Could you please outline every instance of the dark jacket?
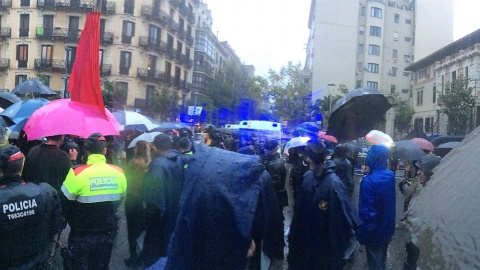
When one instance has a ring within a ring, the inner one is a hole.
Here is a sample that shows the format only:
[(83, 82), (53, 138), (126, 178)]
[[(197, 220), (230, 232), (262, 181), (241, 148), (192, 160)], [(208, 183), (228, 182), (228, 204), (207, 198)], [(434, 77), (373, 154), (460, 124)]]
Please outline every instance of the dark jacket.
[(57, 193), (50, 185), (43, 183), (39, 185), (31, 183), (25, 183), (19, 174), (7, 174), (0, 178), (0, 241), (1, 245), (0, 260), (0, 269), (9, 269), (15, 266), (24, 269), (28, 269), (35, 264), (44, 261), (48, 255), (48, 243), (52, 236), (60, 232), (64, 228), (66, 224), (60, 213), (60, 205), (58, 200)]
[(288, 206), (288, 196), (285, 187), (285, 182), (287, 173), (285, 163), (285, 161), (281, 158), (279, 153), (276, 153), (272, 155), (265, 155), (262, 161), (262, 163), (265, 167), (267, 171), (270, 175), (275, 188), (275, 191), (277, 195), (279, 206), (281, 208)]
[(370, 245), (385, 243), (390, 242), (395, 230), (396, 199), (395, 182), (395, 177), (393, 172), (387, 168), (387, 164), (389, 152), (388, 148), (380, 145), (375, 145), (369, 150), (366, 162), (370, 169), (370, 173), (361, 181), (359, 199), (359, 214), (363, 223), (359, 228), (359, 233), (358, 240), (361, 244)]
[(345, 157), (335, 157), (333, 160), (336, 166), (335, 174), (340, 178), (346, 187), (349, 192), (350, 196), (351, 194), (352, 196), (354, 189), (353, 168), (351, 162)]
[(159, 218), (158, 221), (164, 229), (163, 233), (166, 237), (165, 248), (168, 243), (168, 239), (173, 232), (178, 214), (180, 210), (180, 200), (182, 193), (184, 181), (184, 167), (183, 160), (179, 151), (175, 149), (171, 149), (164, 152), (164, 154), (153, 159), (150, 164), (148, 171), (145, 177), (142, 194), (142, 198), (147, 204), (147, 219), (154, 219)]
[[(246, 255), (252, 239), (252, 228), (258, 207), (259, 200), (268, 205), (262, 205), (263, 212), (267, 209), (278, 210), (277, 206), (270, 205), (276, 203), (272, 196), (273, 187), (269, 181), (269, 176), (263, 165), (258, 162), (258, 157), (245, 155), (210, 147), (200, 144), (192, 156), (185, 173), (186, 179), (181, 205), (181, 209), (174, 234), (169, 246), (167, 264), (165, 269), (200, 270), (244, 270), (247, 262)], [(276, 236), (263, 235), (264, 243), (264, 250), (267, 255), (273, 255), (279, 251), (268, 248), (283, 238), (283, 228), (263, 232), (270, 233), (275, 230)], [(271, 224), (276, 224), (275, 220), (278, 216), (264, 219), (266, 229)], [(148, 269), (164, 269), (161, 265)]]
[(22, 176), (26, 182), (39, 183), (44, 182), (49, 184), (58, 191), (61, 187), (72, 165), (69, 157), (66, 152), (61, 150), (56, 146), (43, 143), (42, 144), (34, 147), (29, 151), (25, 160), (25, 164)]
[(288, 257), (289, 269), (294, 270), (342, 269), (342, 259), (346, 250), (350, 244), (349, 240), (355, 233), (356, 228), (360, 223), (357, 212), (351, 202), (350, 197), (344, 185), (335, 173), (335, 166), (332, 161), (327, 161), (324, 165), (324, 171), (320, 178), (316, 178), (312, 171), (306, 172), (297, 196), (294, 210), (294, 214), (290, 228), (289, 243), (289, 253)]

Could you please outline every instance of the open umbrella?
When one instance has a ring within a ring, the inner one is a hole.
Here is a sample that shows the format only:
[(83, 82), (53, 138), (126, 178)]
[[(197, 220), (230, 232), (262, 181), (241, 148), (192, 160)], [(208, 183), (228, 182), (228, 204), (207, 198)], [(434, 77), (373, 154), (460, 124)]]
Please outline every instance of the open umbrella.
[(418, 160), (427, 154), (416, 144), (410, 140), (403, 140), (401, 141), (395, 142), (395, 146), (393, 147), (392, 156), (397, 159), (407, 160), (411, 161), (416, 160)]
[(34, 98), (32, 99), (24, 100), (16, 103), (10, 106), (0, 113), (0, 117), (1, 117), (10, 125), (18, 124), (23, 120), (29, 118), (33, 113), (35, 111), (41, 107), (49, 103), (49, 100), (42, 98)]
[(435, 148), (433, 144), (427, 140), (422, 138), (414, 138), (410, 140), (412, 141), (420, 147), (421, 149), (432, 152), (434, 149)]
[(16, 103), (21, 101), (21, 98), (20, 98), (14, 94), (13, 94), (9, 92), (0, 92), (0, 108), (4, 109)]
[(451, 142), (444, 143), (436, 147), (434, 151), (435, 155), (442, 157), (442, 158), (448, 154), (451, 150), (457, 146), (460, 142), (455, 141), (451, 141)]
[(301, 136), (312, 135), (316, 136), (319, 131), (318, 125), (314, 122), (305, 122), (294, 128), (294, 134), (297, 133)]
[(155, 128), (151, 131), (162, 131), (169, 130), (178, 129), (186, 127), (186, 126), (179, 123), (169, 122), (160, 122), (159, 125), (160, 126)]
[(51, 102), (34, 112), (25, 125), (24, 130), (29, 140), (33, 140), (47, 136), (66, 134), (76, 135), (85, 138), (95, 132), (99, 132), (105, 135), (119, 135), (119, 129), (120, 125), (114, 116), (106, 109), (104, 113), (100, 112), (96, 106), (72, 101), (69, 99), (60, 99)]
[(121, 126), (121, 129), (130, 130), (152, 131), (154, 129), (160, 126), (160, 123), (156, 121), (149, 117), (143, 115), (139, 113), (131, 111), (117, 111), (112, 113), (116, 119), (117, 119)]
[(335, 137), (331, 135), (327, 135), (325, 131), (321, 131), (320, 133), (319, 131), (319, 137), (326, 140), (334, 143), (338, 143), (338, 141)]
[(420, 251), (418, 265), (420, 269), (480, 269), (480, 246), (478, 241), (480, 234), (480, 216), (477, 211), (480, 204), (480, 197), (478, 193), (480, 189), (480, 170), (478, 170), (478, 158), (480, 154), (480, 128), (476, 128), (446, 156), (442, 159), (440, 164), (433, 170), (434, 174), (409, 207), (408, 220), (411, 225), (412, 237), (413, 242), (419, 247)]
[(389, 135), (384, 133), (384, 132), (376, 130), (371, 130), (365, 137), (366, 140), (373, 144), (382, 144), (387, 146), (388, 147), (395, 145), (392, 139)]
[(136, 146), (137, 142), (142, 140), (148, 142), (153, 142), (155, 137), (160, 134), (162, 134), (162, 132), (150, 132), (148, 133), (144, 133), (140, 135), (131, 141), (127, 148), (131, 148)]
[(284, 149), (284, 153), (288, 154), (288, 150), (291, 148), (297, 147), (306, 146), (308, 141), (312, 140), (311, 139), (310, 137), (295, 137), (293, 138), (287, 142)]
[(26, 81), (25, 81), (18, 85), (13, 89), (11, 93), (18, 95), (36, 94), (40, 95), (49, 96), (54, 96), (58, 94), (47, 86), (43, 84), (40, 80), (36, 79), (31, 79)]
[(376, 125), (382, 121), (385, 114), (392, 106), (385, 97), (385, 96), (376, 89), (369, 87), (353, 89), (345, 96), (336, 102), (332, 109), (331, 115), (328, 124), (327, 134), (335, 136), (339, 142), (343, 142), (365, 136), (369, 131), (374, 129)]

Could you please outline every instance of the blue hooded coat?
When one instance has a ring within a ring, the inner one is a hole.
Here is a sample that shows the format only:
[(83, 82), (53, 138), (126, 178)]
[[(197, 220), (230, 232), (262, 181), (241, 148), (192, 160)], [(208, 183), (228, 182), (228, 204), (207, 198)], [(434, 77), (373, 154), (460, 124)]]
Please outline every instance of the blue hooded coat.
[(370, 169), (370, 173), (364, 177), (360, 184), (359, 205), (359, 215), (363, 223), (359, 228), (359, 235), (357, 239), (360, 244), (371, 245), (386, 243), (390, 242), (395, 230), (396, 199), (395, 182), (395, 177), (393, 172), (387, 169), (389, 154), (389, 149), (382, 145), (375, 145), (368, 151), (366, 162)]

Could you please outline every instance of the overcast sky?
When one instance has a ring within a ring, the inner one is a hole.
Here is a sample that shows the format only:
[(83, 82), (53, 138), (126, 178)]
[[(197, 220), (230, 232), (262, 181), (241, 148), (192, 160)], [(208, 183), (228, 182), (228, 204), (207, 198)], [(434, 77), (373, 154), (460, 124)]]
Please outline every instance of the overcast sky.
[[(279, 70), (282, 66), (286, 66), (289, 60), (295, 63), (301, 62), (303, 67), (306, 55), (305, 51), (309, 33), (308, 20), (311, 0), (203, 0), (207, 4), (212, 13), (213, 21), (212, 31), (217, 35), (220, 41), (227, 41), (236, 52), (244, 64), (255, 65), (256, 75), (266, 76), (269, 68)], [(455, 0), (454, 18), (454, 38), (458, 39), (480, 28), (480, 22), (478, 18), (480, 13), (480, 0)]]

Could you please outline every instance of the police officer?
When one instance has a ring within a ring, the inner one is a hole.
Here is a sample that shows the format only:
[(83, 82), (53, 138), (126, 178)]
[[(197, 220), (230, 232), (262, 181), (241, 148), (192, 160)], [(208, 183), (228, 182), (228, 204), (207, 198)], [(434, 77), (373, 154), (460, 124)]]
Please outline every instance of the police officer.
[(62, 211), (70, 226), (71, 230), (68, 241), (68, 250), (62, 250), (65, 269), (108, 269), (114, 239), (116, 234), (118, 217), (116, 215), (117, 208), (126, 192), (126, 178), (121, 168), (106, 163), (107, 142), (102, 134), (94, 133), (88, 137), (85, 143), (85, 147), (89, 154), (87, 164), (70, 170), (61, 188), (63, 194), (61, 197)]
[(12, 145), (0, 150), (0, 269), (40, 269), (45, 261), (49, 256), (49, 250), (48, 243), (51, 238), (65, 228), (65, 222), (60, 212), (60, 207), (56, 190), (48, 184), (44, 183), (37, 184), (25, 183), (21, 176), (25, 158), (19, 148)]

